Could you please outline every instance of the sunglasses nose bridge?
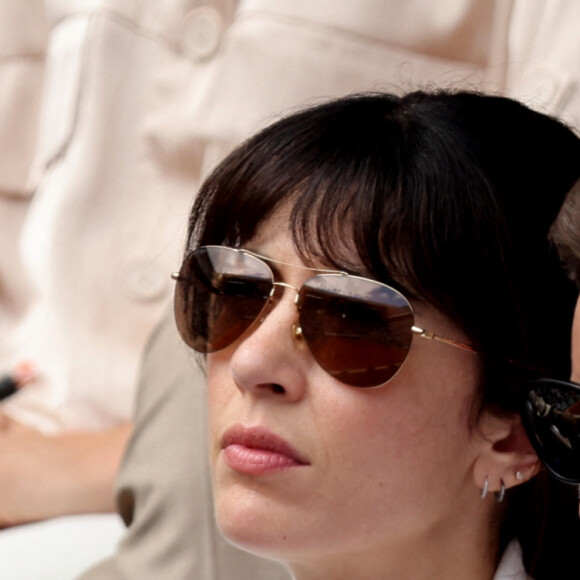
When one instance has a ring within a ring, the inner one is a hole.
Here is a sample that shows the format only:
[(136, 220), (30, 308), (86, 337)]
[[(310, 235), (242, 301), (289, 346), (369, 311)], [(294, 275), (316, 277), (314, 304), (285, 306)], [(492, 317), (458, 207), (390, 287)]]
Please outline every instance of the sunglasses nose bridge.
[[(292, 285), (285, 282), (273, 282), (273, 288), (271, 294), (272, 298), (277, 287), (279, 287), (283, 289), (287, 288), (295, 291), (294, 304), (298, 310), (298, 308), (300, 297), (300, 289)], [(299, 322), (292, 324), (292, 334), (293, 338), (299, 340), (303, 339), (303, 334), (302, 329)]]
[(270, 300), (274, 299), (275, 294), (277, 289), (281, 289), (281, 293), (278, 297), (278, 301), (286, 288), (293, 290), (296, 294), (294, 301), (294, 304), (297, 305), (298, 303), (300, 289), (292, 285), (285, 282), (276, 281), (272, 283), (272, 289), (270, 297)]
[(287, 288), (293, 290), (295, 293), (294, 303), (296, 306), (298, 305), (300, 289), (288, 283), (279, 281), (272, 282), (272, 290), (270, 296), (270, 300), (274, 297), (277, 288), (281, 288), (283, 294), (283, 290)]
[(285, 282), (275, 281), (277, 282), (273, 282), (273, 288), (278, 287), (287, 288), (291, 289), (295, 291), (297, 296), (298, 296), (299, 290), (298, 288), (292, 285)]

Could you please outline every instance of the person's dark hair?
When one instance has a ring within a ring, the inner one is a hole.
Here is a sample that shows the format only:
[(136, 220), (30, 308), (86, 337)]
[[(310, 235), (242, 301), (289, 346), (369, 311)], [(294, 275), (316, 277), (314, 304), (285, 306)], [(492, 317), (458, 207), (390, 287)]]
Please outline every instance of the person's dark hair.
[[(567, 379), (569, 375), (570, 329), (576, 295), (547, 239), (548, 230), (573, 182), (580, 176), (580, 141), (567, 126), (510, 99), (467, 92), (415, 92), (401, 97), (388, 94), (355, 95), (309, 108), (274, 123), (234, 151), (210, 176), (201, 188), (191, 215), (189, 245), (222, 244), (241, 247), (253, 237), (259, 226), (283, 205), (291, 208), (291, 231), (298, 251), (306, 258), (317, 258), (329, 267), (365, 275), (397, 287), (410, 298), (430, 304), (452, 319), (482, 355), (482, 381), (475, 411), (517, 412), (520, 386), (537, 374)], [(517, 534), (524, 548), (526, 564), (531, 568), (537, 530), (528, 522), (531, 511), (524, 498), (534, 484), (515, 490), (504, 524), (504, 540)]]

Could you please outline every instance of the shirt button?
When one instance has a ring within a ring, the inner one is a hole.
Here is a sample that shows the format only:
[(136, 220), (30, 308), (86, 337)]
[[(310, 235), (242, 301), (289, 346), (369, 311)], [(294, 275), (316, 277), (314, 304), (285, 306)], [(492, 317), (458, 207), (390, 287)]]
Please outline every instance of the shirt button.
[(183, 38), (182, 45), (185, 51), (198, 60), (206, 59), (213, 55), (218, 49), (224, 30), (224, 23), (222, 17), (218, 11), (210, 7), (198, 7), (190, 12), (184, 19), (183, 28)]

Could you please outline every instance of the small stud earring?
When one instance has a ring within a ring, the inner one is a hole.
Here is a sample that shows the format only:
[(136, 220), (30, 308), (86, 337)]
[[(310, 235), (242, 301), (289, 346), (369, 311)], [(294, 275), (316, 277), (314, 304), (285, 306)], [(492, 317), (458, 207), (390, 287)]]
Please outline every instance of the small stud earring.
[(523, 481), (524, 477), (523, 473), (519, 470), (517, 470), (515, 474), (515, 477), (517, 481)]
[(487, 475), (480, 495), (481, 497), (481, 499), (485, 499), (486, 495), (487, 497), (488, 489), (488, 480)]

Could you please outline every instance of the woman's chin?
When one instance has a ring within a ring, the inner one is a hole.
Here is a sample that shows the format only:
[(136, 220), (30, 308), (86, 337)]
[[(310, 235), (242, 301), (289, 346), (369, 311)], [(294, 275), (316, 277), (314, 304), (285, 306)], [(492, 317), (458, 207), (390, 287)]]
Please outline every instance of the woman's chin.
[(218, 527), (223, 536), (231, 543), (244, 550), (263, 557), (275, 559), (284, 559), (290, 546), (288, 531), (287, 527), (279, 523), (286, 518), (281, 518), (270, 512), (266, 506), (258, 505), (248, 501), (240, 502), (228, 501), (216, 501), (216, 515)]

